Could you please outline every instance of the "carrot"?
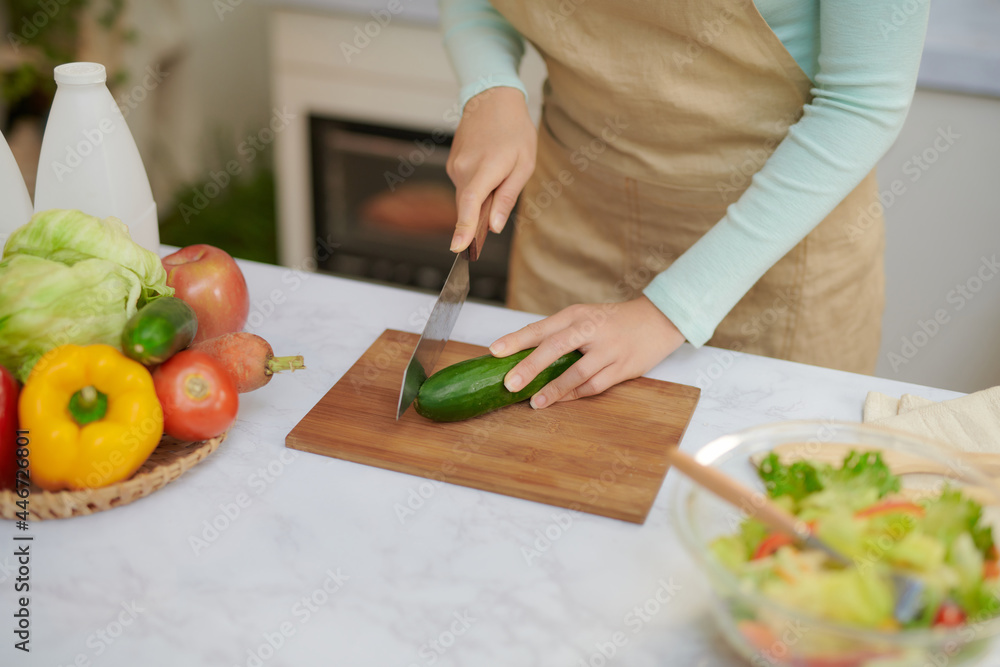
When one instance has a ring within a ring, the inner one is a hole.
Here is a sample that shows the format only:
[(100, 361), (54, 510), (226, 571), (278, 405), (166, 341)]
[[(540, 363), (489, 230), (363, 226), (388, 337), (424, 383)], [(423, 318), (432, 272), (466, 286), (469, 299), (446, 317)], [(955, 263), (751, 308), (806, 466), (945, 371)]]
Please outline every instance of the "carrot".
[(772, 555), (779, 549), (784, 546), (795, 544), (795, 539), (782, 533), (776, 533), (767, 536), (760, 544), (750, 560), (755, 560), (767, 557)]
[(867, 517), (873, 517), (893, 513), (903, 513), (919, 517), (923, 517), (925, 512), (924, 508), (919, 505), (906, 501), (890, 500), (878, 503), (855, 513), (855, 516), (860, 518)]
[(271, 345), (261, 337), (248, 332), (236, 332), (226, 334), (197, 343), (190, 348), (206, 353), (222, 363), (234, 380), (239, 393), (250, 392), (267, 384), (274, 373), (284, 371), (292, 371), (306, 368), (302, 356), (275, 357)]

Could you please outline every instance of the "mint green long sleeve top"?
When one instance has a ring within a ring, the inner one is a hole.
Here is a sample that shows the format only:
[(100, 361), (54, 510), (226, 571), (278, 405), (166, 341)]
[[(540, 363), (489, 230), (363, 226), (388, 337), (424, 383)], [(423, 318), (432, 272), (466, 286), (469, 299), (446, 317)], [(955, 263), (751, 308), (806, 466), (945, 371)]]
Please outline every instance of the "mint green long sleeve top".
[[(902, 3), (890, 0), (754, 0), (757, 7), (773, 31), (813, 83), (813, 99), (744, 192), (715, 226), (645, 288), (644, 293), (696, 347), (707, 342), (720, 322), (751, 287), (772, 266), (818, 225), (869, 173), (898, 136), (913, 97), (928, 18), (929, 0)], [(486, 0), (440, 0), (443, 41), (460, 84), (460, 105), (489, 86), (511, 86), (526, 92), (517, 72), (524, 50), (524, 39)]]

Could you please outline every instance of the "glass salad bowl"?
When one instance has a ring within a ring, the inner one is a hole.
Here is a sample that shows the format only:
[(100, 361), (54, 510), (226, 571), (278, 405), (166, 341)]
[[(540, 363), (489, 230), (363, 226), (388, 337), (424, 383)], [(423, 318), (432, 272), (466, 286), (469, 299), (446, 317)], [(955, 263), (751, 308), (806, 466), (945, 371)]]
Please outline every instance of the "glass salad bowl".
[[(993, 616), (996, 607), (958, 618), (945, 607), (949, 600), (929, 597), (922, 627), (902, 626), (890, 622), (873, 627), (858, 622), (840, 608), (822, 608), (826, 604), (847, 608), (842, 591), (807, 586), (808, 571), (793, 570), (784, 596), (761, 593), (760, 579), (754, 579), (741, 570), (724, 564), (718, 542), (735, 540), (747, 518), (753, 516), (753, 507), (736, 508), (677, 473), (671, 483), (673, 521), (682, 542), (706, 576), (710, 593), (710, 608), (726, 641), (754, 666), (833, 667), (939, 667), (974, 664), (986, 655), (989, 641), (1000, 631), (1000, 617)], [(776, 447), (783, 465), (795, 460), (824, 462), (839, 468), (847, 452), (879, 451), (885, 464), (899, 477), (900, 490), (891, 497), (908, 506), (923, 505), (945, 492), (958, 490), (984, 508), (978, 525), (991, 527), (1000, 543), (1000, 489), (969, 458), (915, 436), (851, 423), (804, 421), (764, 425), (725, 436), (706, 445), (696, 455), (697, 460), (737, 479), (763, 494), (767, 489), (756, 467)], [(884, 557), (903, 537), (891, 532), (877, 539), (868, 539), (863, 552), (854, 552), (855, 577), (866, 565), (886, 568)], [(954, 573), (951, 567), (931, 565), (925, 574), (929, 577)], [(750, 561), (775, 554), (761, 542)], [(867, 612), (864, 595), (851, 599), (862, 616)], [(917, 560), (930, 551), (959, 548), (953, 546), (913, 550)], [(800, 553), (793, 547), (779, 556), (798, 562)], [(951, 517), (947, 512), (935, 516)]]

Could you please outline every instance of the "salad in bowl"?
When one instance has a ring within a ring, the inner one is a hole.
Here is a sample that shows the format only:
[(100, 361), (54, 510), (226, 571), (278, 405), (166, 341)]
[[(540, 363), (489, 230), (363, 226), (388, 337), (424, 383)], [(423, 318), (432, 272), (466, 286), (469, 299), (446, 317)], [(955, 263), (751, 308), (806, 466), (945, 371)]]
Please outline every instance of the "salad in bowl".
[[(988, 639), (1000, 632), (1000, 565), (992, 520), (1000, 495), (992, 483), (955, 454), (906, 435), (850, 424), (795, 422), (752, 429), (717, 440), (698, 453), (698, 460), (740, 478), (805, 523), (811, 532), (845, 558), (846, 563), (773, 531), (755, 518), (753, 507), (734, 508), (683, 479), (675, 485), (675, 520), (684, 543), (708, 575), (712, 593), (712, 609), (728, 642), (754, 665), (790, 665), (808, 667), (889, 667), (966, 664), (984, 652)], [(897, 600), (896, 573), (918, 581), (916, 613), (901, 622), (895, 613)], [(890, 464), (895, 452), (926, 457), (928, 464), (920, 475), (895, 475)], [(772, 448), (795, 442), (807, 453), (800, 458), (780, 455)], [(835, 464), (819, 454), (832, 446), (845, 453)]]

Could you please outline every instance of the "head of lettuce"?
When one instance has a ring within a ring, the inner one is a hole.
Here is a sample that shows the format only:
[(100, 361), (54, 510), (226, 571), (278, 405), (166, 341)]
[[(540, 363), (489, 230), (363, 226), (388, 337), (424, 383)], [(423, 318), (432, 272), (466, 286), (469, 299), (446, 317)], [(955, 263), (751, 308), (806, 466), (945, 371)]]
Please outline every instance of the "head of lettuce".
[(29, 222), (12, 233), (5, 244), (0, 265), (0, 364), (8, 368), (23, 382), (38, 359), (49, 349), (68, 343), (83, 345), (101, 343), (118, 346), (123, 329), (130, 316), (151, 299), (172, 295), (174, 290), (166, 285), (166, 275), (158, 256), (133, 242), (124, 223), (113, 217), (101, 219), (73, 210), (57, 210), (37, 212)]

